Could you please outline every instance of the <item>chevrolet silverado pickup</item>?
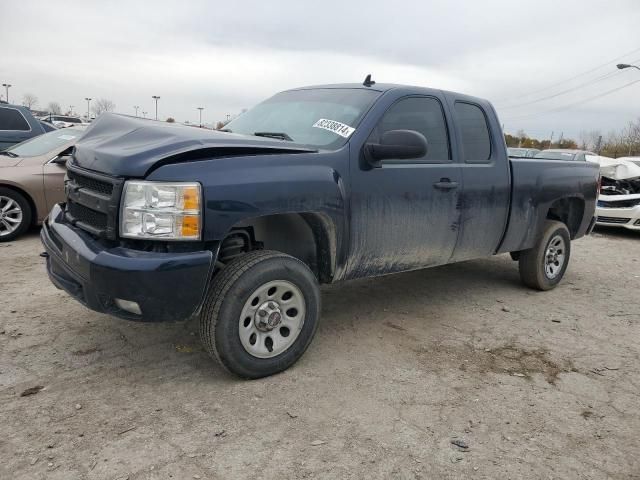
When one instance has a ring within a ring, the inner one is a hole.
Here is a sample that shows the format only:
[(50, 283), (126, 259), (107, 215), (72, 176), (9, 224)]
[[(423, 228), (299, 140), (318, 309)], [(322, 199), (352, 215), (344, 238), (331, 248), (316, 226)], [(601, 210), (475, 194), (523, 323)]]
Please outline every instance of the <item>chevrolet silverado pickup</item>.
[(496, 112), (487, 100), (429, 88), (376, 84), (368, 78), (364, 83), (299, 88), (279, 93), (228, 123), (220, 132), (105, 113), (87, 129), (67, 163), (66, 201), (54, 207), (41, 231), (50, 281), (90, 308), (126, 319), (152, 322), (199, 318), (201, 340), (207, 351), (231, 372), (246, 379), (267, 376), (288, 368), (304, 354), (318, 326), (321, 302), (319, 284), (394, 273), (508, 253), (518, 262), (522, 282), (533, 289), (548, 290), (560, 283), (569, 263), (571, 241), (591, 232), (598, 189), (598, 166), (587, 162), (509, 159)]

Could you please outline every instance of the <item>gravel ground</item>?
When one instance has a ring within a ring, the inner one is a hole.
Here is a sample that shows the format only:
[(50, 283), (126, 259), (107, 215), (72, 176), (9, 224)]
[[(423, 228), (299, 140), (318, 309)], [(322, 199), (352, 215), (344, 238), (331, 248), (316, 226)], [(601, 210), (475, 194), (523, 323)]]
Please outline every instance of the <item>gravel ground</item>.
[[(616, 230), (601, 230), (574, 243), (572, 262), (563, 283), (552, 292), (535, 292), (520, 286), (516, 264), (504, 256), (323, 288), (323, 320), (314, 341), (301, 361), (285, 373), (258, 381), (240, 381), (225, 373), (199, 346), (196, 324), (135, 324), (91, 312), (52, 287), (46, 276), (37, 231), (0, 249), (0, 479), (62, 479), (397, 478), (586, 478), (640, 478), (640, 234)], [(33, 395), (20, 396), (26, 389), (44, 387)]]

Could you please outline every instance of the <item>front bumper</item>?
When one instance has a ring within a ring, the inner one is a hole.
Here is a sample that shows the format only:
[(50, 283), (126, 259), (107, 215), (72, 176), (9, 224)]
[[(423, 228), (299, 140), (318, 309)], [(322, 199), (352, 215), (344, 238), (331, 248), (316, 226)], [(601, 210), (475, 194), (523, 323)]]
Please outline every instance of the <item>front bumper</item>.
[[(50, 279), (55, 286), (65, 291), (92, 310), (131, 320), (154, 322), (187, 319), (198, 311), (204, 298), (213, 263), (213, 253), (209, 251), (181, 253), (166, 253), (148, 252), (120, 247), (106, 247), (84, 231), (66, 222), (61, 207), (56, 205), (44, 223), (41, 232), (41, 240), (48, 254), (47, 269)], [(116, 306), (116, 299), (138, 303), (141, 312), (140, 316), (124, 310)]]
[(609, 226), (618, 226), (633, 230), (640, 230), (640, 205), (629, 208), (613, 208), (597, 207), (596, 212), (598, 225)]

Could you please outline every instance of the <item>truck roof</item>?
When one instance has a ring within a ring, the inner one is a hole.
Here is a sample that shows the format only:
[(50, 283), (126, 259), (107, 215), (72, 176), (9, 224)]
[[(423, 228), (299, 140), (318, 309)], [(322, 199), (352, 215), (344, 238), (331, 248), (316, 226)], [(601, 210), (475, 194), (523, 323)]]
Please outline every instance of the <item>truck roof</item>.
[(419, 94), (432, 95), (437, 92), (459, 96), (479, 103), (489, 103), (488, 100), (478, 97), (471, 96), (466, 94), (434, 88), (398, 84), (388, 83), (376, 83), (370, 86), (366, 86), (361, 83), (344, 83), (340, 84), (330, 84), (306, 86), (288, 89), (284, 91), (306, 90), (315, 89), (353, 89), (372, 90), (382, 93), (394, 90), (399, 90), (407, 94)]

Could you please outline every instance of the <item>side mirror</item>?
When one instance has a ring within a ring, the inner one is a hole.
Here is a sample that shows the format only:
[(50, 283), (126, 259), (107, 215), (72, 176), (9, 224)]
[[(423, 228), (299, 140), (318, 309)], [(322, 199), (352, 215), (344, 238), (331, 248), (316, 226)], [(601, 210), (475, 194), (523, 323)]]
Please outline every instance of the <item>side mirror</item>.
[(365, 145), (365, 155), (368, 162), (375, 167), (379, 167), (381, 161), (388, 159), (409, 159), (420, 158), (426, 155), (428, 148), (428, 144), (426, 138), (419, 132), (412, 130), (392, 130), (384, 133), (381, 138), (379, 144), (370, 143)]
[(50, 162), (56, 164), (63, 166), (66, 166), (67, 161), (71, 159), (71, 155), (67, 154), (68, 155), (59, 155), (53, 158)]

